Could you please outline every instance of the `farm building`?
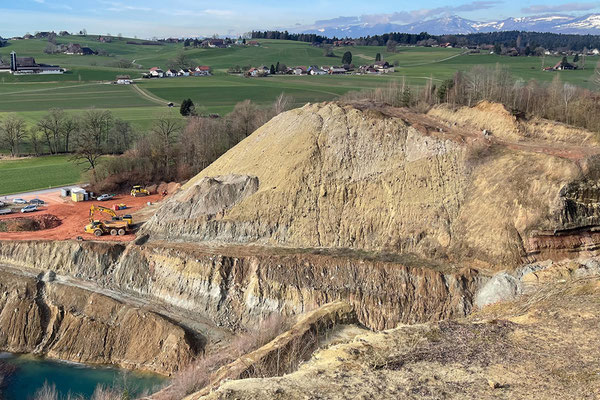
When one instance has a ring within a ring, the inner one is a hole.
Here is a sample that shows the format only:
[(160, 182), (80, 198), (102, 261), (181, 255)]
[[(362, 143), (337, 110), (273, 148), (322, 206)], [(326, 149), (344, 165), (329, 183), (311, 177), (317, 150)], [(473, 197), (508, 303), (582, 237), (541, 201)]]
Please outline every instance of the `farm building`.
[(0, 72), (9, 72), (15, 75), (44, 74), (60, 74), (64, 73), (64, 69), (58, 66), (45, 64), (38, 64), (33, 57), (18, 57), (14, 51), (10, 55), (10, 65), (4, 64), (0, 64)]

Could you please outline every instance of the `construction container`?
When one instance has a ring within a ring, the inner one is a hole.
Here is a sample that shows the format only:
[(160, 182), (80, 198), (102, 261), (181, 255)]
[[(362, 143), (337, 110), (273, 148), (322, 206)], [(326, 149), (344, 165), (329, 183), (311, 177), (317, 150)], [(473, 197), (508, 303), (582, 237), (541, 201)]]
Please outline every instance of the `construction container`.
[(62, 189), (61, 190), (61, 197), (69, 197), (71, 194), (71, 190), (68, 188), (64, 188)]
[(72, 201), (76, 202), (85, 201), (89, 199), (89, 195), (88, 194), (84, 189), (78, 188), (74, 188), (72, 189), (71, 190), (71, 195)]
[(80, 202), (85, 200), (85, 192), (73, 191), (71, 195), (71, 197), (72, 201), (76, 202)]

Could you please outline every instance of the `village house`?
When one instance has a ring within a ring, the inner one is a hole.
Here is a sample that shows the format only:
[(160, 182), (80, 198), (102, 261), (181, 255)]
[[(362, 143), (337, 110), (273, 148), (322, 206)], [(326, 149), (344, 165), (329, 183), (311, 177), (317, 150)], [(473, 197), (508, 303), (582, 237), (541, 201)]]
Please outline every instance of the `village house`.
[(296, 66), (292, 71), (294, 75), (306, 75), (307, 73), (307, 68), (304, 66)]
[(149, 73), (150, 77), (157, 78), (163, 78), (164, 76), (164, 71), (158, 67), (152, 67), (151, 69), (150, 67)]
[(202, 66), (197, 66), (194, 71), (193, 74), (195, 76), (210, 76), (211, 74), (211, 68), (208, 66), (204, 65)]
[(202, 47), (209, 48), (226, 48), (227, 46), (224, 39), (208, 39), (204, 40), (201, 44)]
[(333, 42), (333, 45), (337, 47), (346, 46), (355, 46), (355, 41), (349, 40), (339, 40)]
[(328, 73), (332, 75), (346, 74), (347, 70), (345, 68), (341, 67), (336, 67), (334, 66), (329, 69)]
[(554, 70), (576, 70), (577, 68), (577, 66), (572, 64), (568, 62), (559, 61), (554, 67), (551, 68)]
[(309, 70), (310, 75), (326, 75), (327, 73), (328, 72), (316, 66), (311, 66), (309, 69)]
[(184, 69), (180, 69), (178, 73), (179, 76), (190, 76), (190, 70), (186, 68), (182, 68)]
[(165, 73), (164, 75), (167, 77), (177, 77), (178, 75), (177, 71), (172, 69), (168, 69)]
[(98, 53), (92, 49), (88, 47), (82, 47), (82, 46), (78, 44), (74, 44), (70, 43), (71, 44), (68, 44), (65, 51), (64, 50), (64, 54), (71, 55), (97, 55)]
[(133, 83), (129, 75), (120, 75), (116, 77), (116, 82), (117, 84), (121, 84), (128, 85)]
[(247, 41), (246, 44), (248, 46), (258, 46), (261, 44), (257, 41), (253, 40), (251, 41)]
[(381, 73), (385, 73), (394, 72), (394, 67), (391, 65), (386, 61), (379, 61), (374, 63), (373, 68), (380, 72)]

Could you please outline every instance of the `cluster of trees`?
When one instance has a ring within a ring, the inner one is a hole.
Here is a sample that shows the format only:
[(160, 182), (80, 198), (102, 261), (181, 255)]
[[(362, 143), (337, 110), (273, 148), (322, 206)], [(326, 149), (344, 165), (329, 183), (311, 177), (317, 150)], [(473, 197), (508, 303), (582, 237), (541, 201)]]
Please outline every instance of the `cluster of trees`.
[(587, 35), (565, 34), (545, 33), (518, 31), (502, 31), (504, 32), (475, 33), (464, 35), (451, 35), (441, 36), (440, 39), (446, 42), (453, 44), (475, 45), (498, 44), (508, 47), (512, 47), (523, 48), (528, 46), (532, 49), (539, 47), (552, 50), (582, 51), (586, 48), (591, 49), (596, 48), (600, 48), (600, 36), (596, 35)]
[(184, 69), (189, 69), (193, 68), (198, 65), (196, 61), (183, 51), (179, 51), (174, 58), (167, 61), (167, 68), (177, 70)]
[(314, 43), (319, 43), (330, 44), (339, 39), (335, 38), (329, 38), (319, 35), (315, 34), (297, 33), (290, 33), (287, 31), (252, 31), (250, 36), (254, 39), (273, 39), (288, 40), (305, 42)]
[[(483, 100), (501, 103), (509, 110), (516, 114), (534, 116), (567, 123), (600, 133), (600, 93), (581, 88), (561, 81), (558, 73), (550, 84), (546, 84), (532, 80), (527, 82), (511, 75), (507, 67), (500, 66), (492, 67), (476, 66), (467, 72), (457, 72), (454, 77), (437, 84), (430, 78), (423, 87), (412, 87), (401, 81), (384, 88), (368, 91), (350, 93), (345, 96), (346, 100), (366, 99), (400, 107), (413, 107), (423, 111), (436, 104), (446, 103), (456, 106), (472, 106)], [(596, 71), (596, 82), (600, 87), (600, 71)]]
[(68, 153), (73, 153), (76, 160), (85, 161), (90, 169), (94, 169), (101, 154), (120, 154), (130, 147), (136, 136), (129, 122), (114, 117), (111, 112), (91, 109), (79, 114), (69, 114), (57, 108), (51, 110), (33, 125), (29, 126), (24, 119), (12, 114), (0, 120), (0, 146), (10, 150), (11, 155), (15, 157), (21, 155), (23, 147), (28, 144), (33, 155)]
[(190, 116), (184, 121), (164, 115), (158, 119), (147, 134), (138, 137), (131, 148), (122, 155), (108, 159), (96, 169), (95, 180), (95, 188), (99, 191), (116, 190), (133, 184), (188, 179), (209, 165), (233, 146), (248, 136), (272, 117), (288, 109), (292, 104), (292, 99), (282, 93), (270, 107), (262, 108), (248, 100), (236, 104), (232, 112), (225, 117), (207, 116)]

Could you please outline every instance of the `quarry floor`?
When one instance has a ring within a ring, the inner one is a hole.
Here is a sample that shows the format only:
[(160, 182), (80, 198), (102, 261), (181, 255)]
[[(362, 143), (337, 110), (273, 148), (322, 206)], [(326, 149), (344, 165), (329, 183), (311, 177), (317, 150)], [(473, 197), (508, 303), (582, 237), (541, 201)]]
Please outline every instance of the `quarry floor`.
[[(14, 213), (0, 216), (0, 221), (24, 218), (38, 218), (45, 215), (51, 215), (60, 219), (60, 225), (54, 228), (34, 231), (6, 232), (0, 232), (0, 240), (33, 240), (37, 239), (48, 240), (58, 240), (75, 239), (80, 236), (85, 240), (120, 241), (130, 241), (135, 239), (135, 234), (128, 234), (124, 236), (115, 236), (105, 235), (98, 237), (85, 233), (84, 228), (89, 222), (89, 211), (92, 204), (111, 208), (115, 204), (126, 204), (127, 209), (116, 211), (117, 215), (134, 214), (134, 224), (145, 221), (146, 214), (139, 212), (146, 207), (148, 202), (153, 204), (162, 200), (162, 196), (158, 194), (142, 197), (133, 197), (127, 194), (120, 194), (108, 201), (92, 201), (74, 202), (69, 199), (60, 196), (60, 191), (56, 191), (33, 196), (22, 196), (26, 201), (37, 197), (47, 203), (36, 212), (24, 214), (20, 213), (21, 206), (13, 207)], [(94, 219), (109, 220), (111, 216), (96, 212)]]

